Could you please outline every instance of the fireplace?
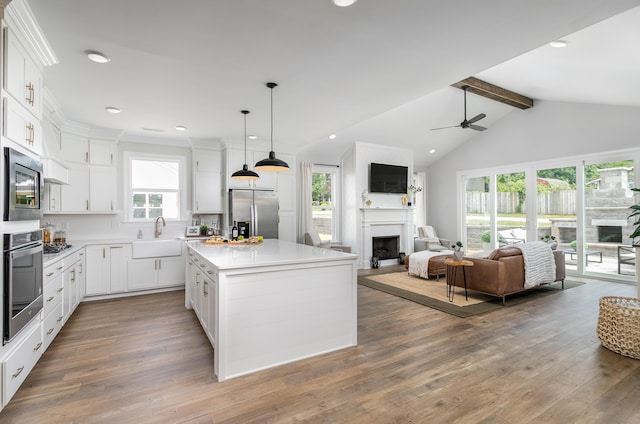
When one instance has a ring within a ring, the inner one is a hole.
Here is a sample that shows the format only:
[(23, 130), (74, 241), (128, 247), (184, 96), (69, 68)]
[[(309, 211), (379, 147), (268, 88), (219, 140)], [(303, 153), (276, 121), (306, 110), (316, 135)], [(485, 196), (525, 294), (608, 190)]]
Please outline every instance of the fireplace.
[(372, 257), (376, 257), (380, 260), (391, 259), (395, 259), (399, 257), (399, 243), (400, 235), (394, 235), (392, 236), (378, 236), (372, 237)]
[(598, 241), (601, 242), (622, 243), (622, 227), (618, 226), (604, 226), (602, 225), (597, 227), (598, 231)]

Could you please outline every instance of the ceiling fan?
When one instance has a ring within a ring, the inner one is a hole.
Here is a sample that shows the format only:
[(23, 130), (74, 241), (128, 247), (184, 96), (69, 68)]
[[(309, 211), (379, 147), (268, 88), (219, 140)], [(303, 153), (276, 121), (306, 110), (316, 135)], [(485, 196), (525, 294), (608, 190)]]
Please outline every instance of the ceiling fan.
[(487, 114), (481, 113), (468, 120), (467, 121), (466, 99), (467, 91), (469, 87), (467, 84), (461, 87), (464, 92), (464, 119), (461, 123), (457, 125), (437, 128), (433, 128), (430, 130), (438, 130), (442, 129), (459, 127), (463, 128), (470, 128), (477, 131), (483, 131), (488, 128), (478, 125), (474, 125), (474, 123), (486, 117)]

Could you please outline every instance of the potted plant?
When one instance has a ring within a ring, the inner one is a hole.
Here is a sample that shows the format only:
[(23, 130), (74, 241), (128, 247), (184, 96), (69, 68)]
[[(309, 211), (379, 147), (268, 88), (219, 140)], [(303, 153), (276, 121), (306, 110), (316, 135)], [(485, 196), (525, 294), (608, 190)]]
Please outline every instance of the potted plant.
[(492, 247), (491, 242), (490, 230), (486, 230), (481, 234), (481, 238), (483, 249), (483, 251), (490, 251)]
[(411, 185), (410, 185), (407, 190), (408, 206), (411, 206), (416, 193), (422, 191), (422, 187)]
[(540, 238), (541, 240), (542, 241), (550, 245), (550, 249), (555, 250), (557, 247), (556, 237), (551, 235), (545, 235)]
[(207, 235), (208, 226), (203, 224), (203, 225), (200, 226), (200, 235), (205, 236)]
[(457, 241), (456, 243), (451, 246), (451, 248), (453, 251), (453, 256), (454, 260), (459, 261), (463, 260), (464, 252), (462, 251), (463, 245), (461, 241)]

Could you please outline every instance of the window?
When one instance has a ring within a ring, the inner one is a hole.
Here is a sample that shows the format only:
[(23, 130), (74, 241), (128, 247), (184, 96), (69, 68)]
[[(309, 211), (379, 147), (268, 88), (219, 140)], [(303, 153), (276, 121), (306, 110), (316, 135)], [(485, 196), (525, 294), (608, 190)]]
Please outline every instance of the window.
[(128, 219), (133, 221), (152, 220), (161, 216), (167, 219), (181, 219), (181, 209), (185, 201), (180, 194), (186, 190), (179, 190), (184, 180), (183, 175), (185, 162), (183, 158), (171, 158), (162, 156), (135, 154), (126, 154), (126, 162), (128, 166), (127, 200), (128, 210)]
[(312, 214), (313, 228), (318, 234), (322, 241), (334, 241), (338, 240), (339, 229), (338, 212), (338, 201), (339, 197), (338, 190), (340, 186), (339, 177), (339, 170), (337, 167), (323, 166), (314, 166), (312, 172)]

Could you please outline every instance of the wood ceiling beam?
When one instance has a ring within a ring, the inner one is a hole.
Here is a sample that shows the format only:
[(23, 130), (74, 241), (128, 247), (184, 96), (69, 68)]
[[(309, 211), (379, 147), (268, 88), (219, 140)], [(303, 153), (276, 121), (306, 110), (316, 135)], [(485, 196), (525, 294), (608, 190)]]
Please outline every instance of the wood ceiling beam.
[(533, 99), (527, 97), (503, 88), (478, 79), (473, 77), (470, 77), (451, 85), (454, 87), (461, 88), (466, 85), (468, 87), (467, 91), (520, 109), (527, 109), (533, 107), (534, 103)]

